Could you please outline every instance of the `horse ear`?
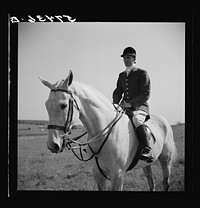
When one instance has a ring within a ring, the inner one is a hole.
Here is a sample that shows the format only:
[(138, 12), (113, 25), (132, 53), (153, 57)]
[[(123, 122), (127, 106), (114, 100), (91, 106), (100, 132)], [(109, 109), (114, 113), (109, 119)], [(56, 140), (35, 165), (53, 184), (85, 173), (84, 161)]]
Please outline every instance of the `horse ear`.
[(67, 88), (70, 86), (73, 80), (73, 74), (71, 70), (70, 69), (68, 77), (65, 79), (64, 84), (66, 87)]
[(43, 79), (42, 77), (38, 76), (38, 77), (42, 83), (50, 89), (54, 88), (53, 87), (53, 85), (49, 82), (48, 81)]

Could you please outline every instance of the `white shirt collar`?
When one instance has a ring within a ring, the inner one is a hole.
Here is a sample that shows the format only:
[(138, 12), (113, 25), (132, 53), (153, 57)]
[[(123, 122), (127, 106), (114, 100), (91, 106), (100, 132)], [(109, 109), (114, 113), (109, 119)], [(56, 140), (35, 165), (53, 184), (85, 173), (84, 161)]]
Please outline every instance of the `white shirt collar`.
[(126, 66), (125, 72), (127, 73), (127, 77), (128, 75), (132, 70), (135, 71), (137, 70), (137, 68), (134, 64), (133, 66), (127, 67)]

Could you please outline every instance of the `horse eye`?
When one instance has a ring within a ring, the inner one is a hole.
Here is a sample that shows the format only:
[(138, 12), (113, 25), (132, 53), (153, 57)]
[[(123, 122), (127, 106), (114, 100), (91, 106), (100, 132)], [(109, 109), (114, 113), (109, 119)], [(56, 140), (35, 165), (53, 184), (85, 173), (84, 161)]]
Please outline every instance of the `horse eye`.
[(61, 104), (61, 109), (64, 110), (65, 109), (67, 105), (65, 104)]

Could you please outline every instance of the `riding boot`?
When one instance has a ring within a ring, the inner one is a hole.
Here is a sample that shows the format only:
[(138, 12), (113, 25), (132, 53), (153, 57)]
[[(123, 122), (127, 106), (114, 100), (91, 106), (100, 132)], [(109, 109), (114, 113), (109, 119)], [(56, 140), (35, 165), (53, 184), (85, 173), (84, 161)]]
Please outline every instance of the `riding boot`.
[(141, 161), (142, 160), (145, 160), (147, 162), (149, 162), (147, 163), (154, 161), (152, 160), (153, 158), (152, 151), (151, 149), (149, 139), (150, 141), (150, 136), (147, 131), (146, 127), (144, 124), (137, 127), (137, 131), (139, 139), (139, 140), (142, 144), (143, 147), (142, 152), (140, 156)]

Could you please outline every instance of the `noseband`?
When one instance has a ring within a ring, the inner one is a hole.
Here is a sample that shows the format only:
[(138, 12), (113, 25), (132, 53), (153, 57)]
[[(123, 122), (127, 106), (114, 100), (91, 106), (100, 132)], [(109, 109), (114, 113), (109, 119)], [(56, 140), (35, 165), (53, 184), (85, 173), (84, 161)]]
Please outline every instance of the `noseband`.
[(75, 106), (79, 112), (80, 110), (76, 101), (73, 96), (72, 92), (68, 90), (64, 89), (52, 89), (50, 90), (54, 92), (61, 91), (59, 92), (64, 92), (70, 95), (72, 97), (69, 100), (69, 105), (68, 105), (69, 107), (66, 121), (65, 122), (64, 126), (54, 125), (48, 125), (48, 127), (46, 128), (50, 129), (63, 130), (66, 135), (67, 131), (68, 133), (70, 129), (73, 116), (73, 106), (75, 102)]

